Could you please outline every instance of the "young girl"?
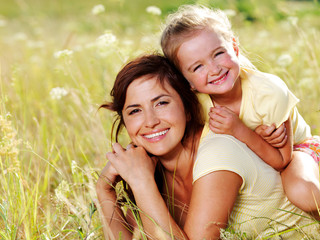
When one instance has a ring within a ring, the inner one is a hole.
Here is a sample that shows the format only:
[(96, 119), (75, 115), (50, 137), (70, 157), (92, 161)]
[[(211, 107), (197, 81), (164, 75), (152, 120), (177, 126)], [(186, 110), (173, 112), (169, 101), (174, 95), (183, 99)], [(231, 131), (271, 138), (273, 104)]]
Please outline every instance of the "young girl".
[(176, 66), (183, 74), (193, 88), (199, 92), (201, 101), (207, 113), (210, 107), (209, 117), (210, 129), (215, 133), (232, 135), (243, 142), (272, 167), (281, 172), (283, 187), (290, 201), (303, 210), (309, 212), (314, 212), (318, 216), (317, 210), (320, 203), (319, 172), (320, 141), (318, 136), (312, 137), (309, 127), (299, 114), (296, 105), (299, 101), (287, 87), (283, 81), (276, 76), (258, 71), (249, 60), (240, 53), (237, 41), (231, 29), (231, 25), (225, 14), (219, 10), (212, 10), (205, 7), (191, 5), (181, 6), (176, 13), (168, 16), (167, 24), (162, 34), (161, 45), (164, 53)]

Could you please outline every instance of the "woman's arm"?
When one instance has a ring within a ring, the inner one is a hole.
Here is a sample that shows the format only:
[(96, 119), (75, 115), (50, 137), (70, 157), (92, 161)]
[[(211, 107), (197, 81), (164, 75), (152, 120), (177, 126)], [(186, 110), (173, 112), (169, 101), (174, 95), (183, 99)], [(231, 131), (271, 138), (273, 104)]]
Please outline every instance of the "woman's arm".
[(140, 214), (145, 232), (151, 239), (190, 239), (194, 240), (201, 239), (219, 239), (220, 228), (225, 228), (227, 224), (229, 216), (232, 210), (242, 183), (242, 178), (235, 173), (228, 171), (219, 171), (207, 174), (196, 181), (193, 188), (189, 209), (185, 226), (183, 229), (177, 224), (170, 214), (168, 209), (158, 189), (154, 179), (154, 171), (155, 163), (143, 153), (143, 149), (139, 147), (125, 151), (121, 146), (115, 145), (114, 148), (115, 153), (110, 153), (108, 157), (119, 173), (129, 184), (134, 194), (136, 203), (140, 210)]
[(172, 217), (159, 191), (154, 178), (154, 174), (156, 163), (156, 161), (150, 158), (142, 147), (136, 147), (125, 150), (118, 144), (114, 144), (113, 148), (115, 152), (106, 154), (109, 160), (119, 173), (122, 178), (130, 185), (137, 205), (139, 209), (140, 217), (142, 221), (145, 234), (152, 239), (157, 239), (161, 240), (166, 239), (172, 239), (172, 235), (176, 237), (173, 239), (188, 239), (184, 233), (176, 223)]
[[(147, 181), (144, 185), (137, 187), (134, 193), (137, 204), (143, 213), (141, 213), (144, 229), (152, 238), (161, 240), (166, 239), (182, 239), (201, 240), (206, 239), (210, 240), (219, 239), (220, 233), (220, 229), (227, 226), (229, 216), (232, 210), (242, 183), (242, 178), (238, 175), (229, 171), (217, 171), (200, 178), (195, 183), (192, 192), (191, 200), (186, 222), (183, 229), (179, 227), (170, 214), (167, 207), (153, 181)], [(148, 191), (143, 190), (148, 188)]]
[(221, 228), (226, 228), (228, 221), (241, 186), (243, 182), (242, 178), (236, 173), (229, 171), (217, 171), (208, 174), (196, 180), (193, 187), (189, 210), (184, 229), (190, 239), (194, 240), (199, 239), (209, 239), (207, 240), (219, 239)]
[(272, 167), (278, 171), (282, 171), (289, 163), (292, 157), (292, 130), (291, 125), (290, 118), (285, 122), (285, 126), (287, 131), (287, 142), (283, 147), (279, 148), (275, 148), (268, 143), (258, 134), (254, 131), (249, 128), (240, 120), (238, 116), (229, 109), (225, 107), (221, 107), (217, 108), (213, 108), (209, 114), (210, 118), (209, 123), (210, 128), (213, 132), (223, 134), (228, 134), (233, 136), (244, 143), (254, 152), (265, 162)]
[(99, 203), (98, 209), (100, 213), (105, 239), (119, 239), (120, 235), (122, 239), (132, 239), (132, 232), (128, 229), (132, 229), (129, 225), (124, 216), (120, 208), (117, 203), (117, 198), (115, 190), (113, 186), (115, 184), (117, 175), (118, 175), (116, 171), (113, 167), (109, 161), (102, 171), (97, 182), (96, 187), (96, 191)]

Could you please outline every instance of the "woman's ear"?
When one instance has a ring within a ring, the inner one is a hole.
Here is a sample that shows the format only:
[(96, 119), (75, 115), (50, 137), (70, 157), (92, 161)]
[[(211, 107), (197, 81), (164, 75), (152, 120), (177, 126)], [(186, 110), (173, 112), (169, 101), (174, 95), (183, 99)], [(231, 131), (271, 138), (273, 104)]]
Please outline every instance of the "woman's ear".
[(191, 115), (188, 111), (188, 113), (186, 113), (186, 120), (187, 122), (191, 121)]
[(237, 41), (234, 37), (232, 40), (233, 46), (233, 48), (237, 56), (239, 56), (239, 49)]

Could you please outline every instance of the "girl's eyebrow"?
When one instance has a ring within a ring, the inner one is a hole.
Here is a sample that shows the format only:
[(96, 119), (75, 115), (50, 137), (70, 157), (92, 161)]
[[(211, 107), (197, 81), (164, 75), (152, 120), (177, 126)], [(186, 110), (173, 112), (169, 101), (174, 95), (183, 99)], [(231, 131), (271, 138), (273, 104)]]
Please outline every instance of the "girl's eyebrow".
[[(170, 97), (170, 95), (166, 94), (161, 94), (161, 95), (154, 97), (156, 98), (151, 99), (151, 102), (154, 102), (161, 98), (167, 96), (165, 97)], [(134, 107), (139, 107), (142, 105), (138, 104), (130, 104), (132, 105), (128, 105), (125, 109), (131, 108)]]

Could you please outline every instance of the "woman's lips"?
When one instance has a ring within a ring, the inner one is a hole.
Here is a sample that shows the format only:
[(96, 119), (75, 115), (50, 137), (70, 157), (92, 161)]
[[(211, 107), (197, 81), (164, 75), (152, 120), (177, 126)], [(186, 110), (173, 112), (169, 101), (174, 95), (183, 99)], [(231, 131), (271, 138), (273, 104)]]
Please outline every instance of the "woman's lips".
[(153, 139), (166, 134), (169, 130), (170, 129), (168, 129), (154, 133), (150, 134), (145, 134), (144, 137), (148, 139)]

